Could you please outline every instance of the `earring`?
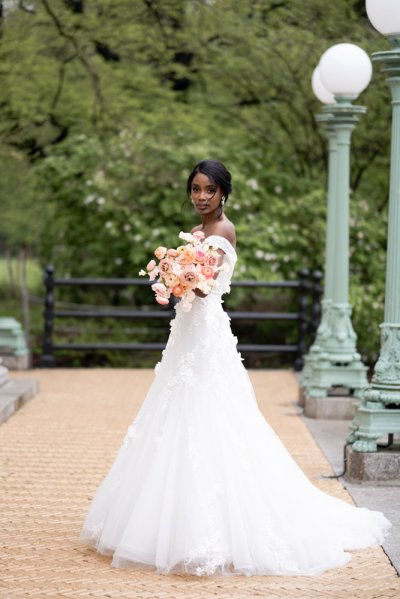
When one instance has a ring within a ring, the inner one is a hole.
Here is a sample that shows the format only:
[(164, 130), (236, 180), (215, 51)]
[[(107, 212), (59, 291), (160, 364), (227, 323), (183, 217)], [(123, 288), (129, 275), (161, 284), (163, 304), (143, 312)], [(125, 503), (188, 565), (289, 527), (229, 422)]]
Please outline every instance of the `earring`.
[(221, 201), (221, 205), (223, 206), (225, 202), (225, 196), (222, 196)]

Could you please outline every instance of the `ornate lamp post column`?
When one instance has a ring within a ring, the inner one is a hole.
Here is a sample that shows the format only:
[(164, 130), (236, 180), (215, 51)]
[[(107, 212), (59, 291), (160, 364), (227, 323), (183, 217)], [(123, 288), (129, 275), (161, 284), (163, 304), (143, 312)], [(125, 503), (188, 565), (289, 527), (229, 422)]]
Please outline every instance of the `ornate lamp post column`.
[(351, 320), (351, 307), (348, 301), (349, 271), (349, 175), (351, 134), (365, 108), (360, 106), (355, 106), (351, 103), (367, 86), (371, 78), (372, 68), (368, 55), (360, 48), (352, 44), (338, 44), (328, 49), (321, 58), (319, 65), (319, 74), (323, 87), (334, 96), (336, 103), (325, 107), (323, 111), (326, 116), (326, 124), (336, 156), (332, 160), (335, 173), (330, 173), (329, 178), (333, 180), (328, 207), (327, 254), (326, 263), (326, 288), (324, 312), (314, 345), (311, 349), (306, 364), (306, 375), (303, 385), (306, 398), (325, 398), (330, 388), (336, 386), (345, 386), (357, 396), (367, 384), (366, 369), (356, 348), (356, 337)]
[(392, 49), (372, 54), (372, 59), (383, 64), (382, 70), (388, 74), (387, 81), (391, 89), (393, 110), (392, 127), (389, 210), (384, 321), (381, 325), (381, 345), (379, 358), (375, 367), (371, 383), (362, 395), (362, 401), (358, 404), (356, 414), (351, 426), (352, 432), (347, 441), (353, 442), (352, 449), (357, 452), (377, 452), (377, 439), (384, 434), (392, 435), (400, 432), (400, 163), (400, 7), (397, 0), (367, 0), (366, 6), (369, 19), (376, 29), (388, 37)]
[[(330, 112), (322, 112), (315, 116), (316, 121), (321, 123), (326, 138), (328, 142), (327, 205), (324, 283), (324, 295), (321, 303), (322, 307), (320, 324), (318, 328), (315, 340), (308, 353), (305, 357), (305, 362), (301, 378), (302, 391), (300, 395), (300, 403), (304, 403), (303, 392), (312, 381), (311, 375), (313, 364), (318, 361), (323, 343), (329, 327), (329, 311), (332, 303), (333, 283), (333, 272), (335, 252), (335, 215), (337, 172), (337, 137), (336, 132), (331, 123), (333, 116)], [(320, 78), (318, 65), (314, 70), (312, 76), (312, 88), (315, 95), (322, 103), (328, 106), (335, 104), (335, 97), (323, 85)]]
[[(319, 69), (318, 65), (314, 70), (312, 77), (312, 87), (315, 95), (322, 103), (327, 105), (326, 110), (322, 113), (316, 115), (316, 121), (322, 123), (325, 135), (328, 140), (328, 179), (327, 194), (328, 198), (327, 207), (326, 236), (325, 267), (325, 277), (323, 306), (332, 301), (333, 291), (333, 271), (335, 251), (335, 214), (337, 173), (337, 152), (338, 152), (336, 131), (332, 125), (332, 120), (333, 116), (329, 108), (336, 103), (334, 96), (323, 85), (320, 79)], [(321, 320), (321, 325), (325, 322), (324, 314), (327, 310), (323, 308)], [(320, 325), (317, 335), (323, 327)]]

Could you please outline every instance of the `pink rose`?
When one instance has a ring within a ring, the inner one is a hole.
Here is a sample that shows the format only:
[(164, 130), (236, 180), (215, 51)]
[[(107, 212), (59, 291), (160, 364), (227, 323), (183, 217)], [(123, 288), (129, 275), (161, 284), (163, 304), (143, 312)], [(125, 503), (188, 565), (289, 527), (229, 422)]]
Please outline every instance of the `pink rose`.
[(203, 250), (197, 249), (196, 252), (196, 260), (199, 262), (204, 262), (205, 256), (205, 252)]
[(156, 295), (156, 302), (162, 305), (167, 305), (169, 303), (169, 299), (166, 298), (160, 295)]
[(151, 286), (152, 290), (158, 294), (165, 294), (166, 290), (167, 292), (165, 285), (161, 283), (156, 283), (152, 285)]
[(156, 264), (155, 260), (153, 258), (147, 265), (146, 269), (149, 271), (153, 270), (155, 268)]
[(212, 255), (213, 254), (209, 254), (205, 256), (204, 263), (206, 265), (212, 266), (217, 266), (218, 262), (218, 256)]
[(159, 272), (158, 268), (157, 267), (150, 271), (149, 276), (149, 280), (152, 281), (158, 276)]
[(200, 240), (204, 238), (205, 236), (204, 232), (199, 230), (193, 233), (193, 236), (199, 239)]
[(158, 246), (154, 252), (155, 256), (160, 260), (164, 258), (167, 251), (167, 248), (162, 246)]
[(208, 265), (204, 265), (201, 269), (202, 274), (208, 279), (213, 277), (215, 273), (215, 271), (212, 267)]

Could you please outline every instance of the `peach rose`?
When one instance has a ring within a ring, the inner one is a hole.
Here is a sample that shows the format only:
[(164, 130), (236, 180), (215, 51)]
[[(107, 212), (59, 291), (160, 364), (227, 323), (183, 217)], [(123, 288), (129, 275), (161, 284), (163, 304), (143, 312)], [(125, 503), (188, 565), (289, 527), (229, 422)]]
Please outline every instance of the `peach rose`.
[(154, 269), (156, 265), (156, 263), (154, 259), (153, 259), (147, 264), (146, 268), (149, 272), (150, 271)]
[(154, 252), (155, 256), (160, 260), (164, 258), (167, 251), (167, 248), (162, 246), (158, 246)]
[(174, 249), (170, 249), (168, 250), (167, 251), (167, 256), (174, 258), (178, 256), (179, 254), (180, 253), (176, 250)]
[(187, 265), (193, 263), (195, 259), (196, 254), (194, 249), (192, 248), (185, 248), (185, 251), (181, 252), (180, 256), (177, 259), (178, 263), (182, 265)]
[(203, 265), (201, 269), (201, 273), (208, 279), (213, 277), (215, 273), (215, 269), (208, 265)]
[(177, 276), (176, 275), (172, 273), (170, 275), (169, 273), (164, 276), (164, 278), (165, 284), (169, 287), (173, 287), (174, 285), (179, 284), (179, 280)]
[(192, 287), (195, 286), (198, 280), (198, 276), (195, 268), (189, 268), (191, 267), (187, 268), (181, 273), (180, 278), (183, 283), (187, 285)]
[(169, 303), (169, 299), (166, 298), (160, 295), (156, 295), (156, 302), (162, 305), (167, 305)]
[(179, 285), (175, 285), (172, 289), (172, 294), (176, 297), (182, 297), (185, 292), (185, 290), (183, 286), (178, 284)]
[(164, 258), (166, 259), (162, 259), (159, 264), (159, 270), (162, 274), (166, 274), (172, 272), (172, 265), (173, 265), (171, 260)]

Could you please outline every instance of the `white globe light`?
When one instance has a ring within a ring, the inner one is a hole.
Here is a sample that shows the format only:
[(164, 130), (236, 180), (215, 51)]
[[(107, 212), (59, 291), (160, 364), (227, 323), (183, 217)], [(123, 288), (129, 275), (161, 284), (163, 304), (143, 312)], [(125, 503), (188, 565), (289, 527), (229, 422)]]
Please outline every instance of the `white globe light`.
[(343, 97), (354, 99), (367, 87), (371, 79), (372, 73), (372, 63), (367, 53), (359, 47), (353, 44), (347, 43), (341, 43), (331, 47), (322, 55), (319, 65), (319, 73), (321, 81), (324, 87), (336, 97)]
[(318, 65), (314, 70), (312, 76), (312, 88), (315, 95), (322, 103), (327, 104), (334, 104), (335, 100), (334, 95), (325, 88), (322, 83), (320, 78)]
[(381, 33), (385, 35), (391, 35), (400, 34), (400, 4), (399, 0), (366, 0), (366, 9), (368, 17), (373, 26)]

